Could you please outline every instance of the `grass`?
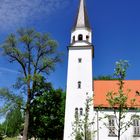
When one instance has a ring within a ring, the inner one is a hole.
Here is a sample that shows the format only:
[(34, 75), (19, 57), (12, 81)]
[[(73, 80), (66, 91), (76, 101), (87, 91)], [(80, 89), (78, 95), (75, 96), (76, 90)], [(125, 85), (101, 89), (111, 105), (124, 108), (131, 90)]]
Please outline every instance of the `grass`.
[(4, 140), (17, 140), (17, 137), (12, 137), (14, 138), (6, 137), (8, 138), (4, 138)]

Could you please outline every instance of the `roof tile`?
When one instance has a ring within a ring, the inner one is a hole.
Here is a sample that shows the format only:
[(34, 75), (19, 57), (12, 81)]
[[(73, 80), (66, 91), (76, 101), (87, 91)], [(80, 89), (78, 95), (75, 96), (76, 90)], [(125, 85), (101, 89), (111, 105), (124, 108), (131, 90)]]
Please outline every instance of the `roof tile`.
[[(106, 96), (108, 92), (112, 91), (114, 92), (118, 92), (119, 87), (118, 83), (120, 83), (116, 80), (96, 80), (92, 83), (94, 83), (94, 107), (99, 107), (99, 106), (107, 108), (110, 107), (110, 106), (107, 100), (106, 101), (107, 97)], [(129, 107), (139, 107), (140, 109), (140, 95), (138, 94), (140, 90), (140, 80), (126, 80), (122, 81), (124, 82), (124, 92), (128, 97), (127, 104)], [(136, 100), (134, 105), (132, 106), (130, 100), (132, 99), (135, 98)], [(130, 92), (127, 91), (130, 90)]]

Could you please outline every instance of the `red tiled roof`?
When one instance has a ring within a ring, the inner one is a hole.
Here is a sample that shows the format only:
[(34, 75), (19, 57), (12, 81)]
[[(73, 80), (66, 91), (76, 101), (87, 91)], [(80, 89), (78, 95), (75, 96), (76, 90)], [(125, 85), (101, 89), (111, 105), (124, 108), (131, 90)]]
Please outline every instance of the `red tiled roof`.
[[(116, 80), (94, 80), (94, 86), (93, 84), (94, 90), (94, 107), (100, 107), (98, 106), (104, 107), (108, 107), (106, 108), (110, 107), (110, 106), (107, 100), (106, 101), (107, 96), (106, 98), (107, 93), (111, 91), (116, 92), (118, 91), (119, 87), (118, 83), (120, 83)], [(132, 107), (131, 102), (130, 100), (135, 98), (136, 99), (135, 103), (133, 107), (137, 107), (140, 108), (140, 95), (139, 95), (135, 92), (139, 91), (140, 93), (140, 80), (125, 80), (123, 81), (124, 83), (124, 93), (128, 94), (128, 96), (127, 105)], [(130, 92), (129, 93), (126, 91), (130, 90)]]

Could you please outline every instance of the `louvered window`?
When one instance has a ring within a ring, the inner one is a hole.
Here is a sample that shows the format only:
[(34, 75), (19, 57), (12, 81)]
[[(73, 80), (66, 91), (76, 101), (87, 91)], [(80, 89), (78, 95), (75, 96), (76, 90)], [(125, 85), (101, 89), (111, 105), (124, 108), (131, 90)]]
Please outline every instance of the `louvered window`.
[(140, 137), (140, 121), (138, 116), (137, 116), (133, 118), (133, 128), (134, 126), (133, 131), (133, 135), (136, 137)]
[(109, 126), (108, 124), (109, 133), (108, 136), (116, 136), (115, 131), (115, 117), (114, 116), (109, 116), (108, 119)]

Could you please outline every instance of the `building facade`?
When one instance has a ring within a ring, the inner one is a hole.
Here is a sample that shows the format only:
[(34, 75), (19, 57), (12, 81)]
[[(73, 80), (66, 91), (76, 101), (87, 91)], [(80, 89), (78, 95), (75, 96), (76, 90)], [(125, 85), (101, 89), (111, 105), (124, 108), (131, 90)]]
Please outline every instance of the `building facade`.
[[(86, 99), (88, 98), (92, 98), (93, 96), (93, 90), (92, 69), (93, 50), (92, 39), (92, 32), (89, 23), (84, 0), (80, 0), (79, 7), (76, 20), (71, 33), (71, 40), (70, 44), (68, 48), (68, 66), (67, 79), (66, 102), (65, 119), (64, 136), (64, 140), (72, 140), (73, 138), (72, 134), (73, 132), (72, 126), (74, 122), (75, 118), (75, 114), (81, 115), (84, 114), (85, 110), (84, 111), (85, 107)], [(90, 107), (89, 112), (89, 119), (90, 119), (93, 113), (93, 109), (94, 108)]]
[[(92, 73), (93, 69), (92, 63), (94, 54), (94, 47), (92, 43), (92, 31), (89, 22), (86, 9), (85, 2), (84, 0), (80, 0), (79, 5), (77, 16), (73, 27), (71, 33), (71, 40), (70, 44), (68, 48), (68, 64), (67, 79), (66, 100), (65, 115), (64, 136), (63, 140), (75, 140), (76, 134), (75, 132), (81, 132), (83, 140), (87, 140), (86, 135), (87, 129), (91, 130), (90, 131), (90, 140), (117, 140), (117, 123), (116, 119), (119, 113), (114, 114), (114, 111), (110, 107), (106, 99), (106, 95), (110, 90), (117, 91), (118, 89), (118, 85), (117, 81), (93, 81), (93, 77)], [(140, 140), (140, 120), (138, 116), (140, 115), (139, 111), (135, 109), (131, 106), (128, 112), (126, 113), (125, 122), (131, 122), (128, 128), (123, 129), (124, 133), (121, 136), (121, 140)], [(131, 89), (131, 93), (128, 97), (129, 99), (134, 98), (138, 99), (135, 105), (136, 109), (140, 107), (140, 97), (136, 95), (137, 91), (140, 91), (140, 81), (131, 81), (127, 80), (129, 81), (125, 81), (125, 90)], [(82, 123), (81, 128), (75, 129), (76, 116), (78, 116), (78, 121), (85, 120), (86, 113), (88, 113), (88, 127), (85, 127), (85, 122)], [(87, 109), (86, 102), (91, 98), (91, 105), (88, 106), (88, 111)]]
[[(117, 138), (118, 133), (119, 115), (119, 109), (115, 108), (116, 109), (112, 108), (107, 100), (107, 93), (111, 92), (118, 93), (119, 91), (119, 81), (117, 80), (95, 80), (94, 83), (94, 100), (93, 104), (94, 110), (94, 130), (97, 130), (94, 136), (94, 140), (118, 140), (118, 136)], [(125, 117), (121, 119), (121, 126), (122, 124), (121, 131), (121, 135), (120, 140), (140, 140), (140, 109), (139, 111), (140, 105), (140, 98), (139, 94), (140, 88), (140, 80), (124, 80), (124, 85), (123, 92), (125, 96), (126, 94), (127, 100), (126, 102), (127, 108), (122, 111), (123, 115), (121, 116)], [(132, 102), (134, 98), (135, 100), (136, 101)]]

